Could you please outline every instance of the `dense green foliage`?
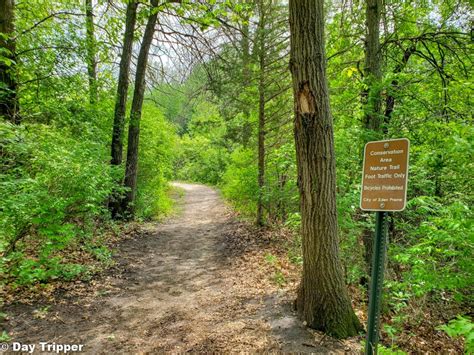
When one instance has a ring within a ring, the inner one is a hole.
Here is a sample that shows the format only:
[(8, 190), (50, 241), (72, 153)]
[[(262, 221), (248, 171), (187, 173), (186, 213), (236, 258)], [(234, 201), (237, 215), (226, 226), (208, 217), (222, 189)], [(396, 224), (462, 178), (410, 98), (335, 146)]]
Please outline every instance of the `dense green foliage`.
[(1, 250), (10, 252), (2, 260), (2, 270), (22, 285), (58, 277), (72, 278), (82, 271), (83, 267), (77, 264), (63, 263), (58, 253), (73, 243), (79, 245), (83, 243), (91, 247), (88, 242), (100, 223), (107, 219), (106, 200), (113, 186), (113, 173), (107, 162), (107, 150), (92, 139), (78, 139), (67, 129), (60, 129), (42, 124), (30, 124), (20, 127), (3, 123), (0, 140), (2, 155), (2, 165), (1, 186), (4, 194), (0, 204), (1, 215), (0, 224)]
[[(0, 221), (0, 249), (9, 253), (2, 259), (2, 271), (18, 284), (27, 284), (59, 277), (72, 278), (87, 270), (81, 264), (68, 262), (68, 254), (60, 251), (67, 249), (79, 249), (91, 254), (99, 260), (109, 254), (98, 237), (111, 222), (106, 202), (112, 192), (121, 190), (115, 185), (122, 169), (113, 169), (109, 163), (109, 139), (111, 127), (109, 104), (101, 110), (92, 109), (73, 115), (77, 119), (82, 115), (79, 126), (63, 125), (59, 122), (47, 124), (33, 122), (18, 126), (2, 122), (0, 137), (2, 166), (0, 183), (3, 197), (0, 203), (1, 216)], [(169, 211), (171, 206), (167, 193), (167, 181), (171, 168), (171, 154), (174, 144), (174, 129), (165, 121), (159, 110), (151, 105), (144, 109), (143, 138), (141, 145), (140, 178), (137, 203), (138, 217), (154, 218)], [(93, 121), (103, 119), (103, 115), (108, 116), (109, 124), (100, 127)], [(64, 111), (62, 118), (70, 112)]]
[[(101, 69), (98, 79), (100, 99), (94, 106), (88, 102), (88, 80), (84, 74), (86, 42), (83, 31), (84, 19), (62, 13), (80, 13), (83, 9), (72, 3), (51, 3), (35, 2), (27, 6), (17, 5), (16, 28), (18, 34), (17, 51), (19, 60), (16, 69), (21, 86), (20, 101), (22, 125), (14, 125), (2, 119), (0, 124), (0, 244), (2, 281), (10, 286), (29, 285), (54, 279), (70, 279), (93, 272), (100, 263), (110, 261), (111, 254), (102, 235), (115, 228), (108, 209), (110, 195), (122, 193), (123, 167), (113, 168), (109, 163), (115, 86), (110, 59), (114, 54), (113, 47), (105, 43), (109, 40), (118, 41), (118, 34), (123, 23), (120, 13), (109, 13), (101, 19), (100, 25), (108, 26), (109, 32), (98, 35)], [(171, 157), (175, 144), (175, 128), (164, 119), (160, 110), (153, 104), (146, 104), (143, 110), (142, 135), (140, 154), (138, 197), (136, 202), (138, 218), (156, 218), (170, 211), (171, 202), (167, 194), (168, 187), (167, 180), (171, 173), (172, 164)], [(89, 264), (87, 260), (97, 261)]]
[(145, 105), (142, 120), (142, 129), (140, 145), (140, 155), (138, 175), (138, 192), (136, 204), (137, 206), (137, 217), (147, 219), (156, 219), (170, 212), (172, 205), (167, 193), (168, 189), (168, 181), (172, 174), (172, 168), (173, 156), (176, 146), (175, 127), (165, 120), (163, 115), (159, 109), (154, 105)]
[(225, 144), (223, 134), (225, 129), (223, 121), (215, 105), (203, 102), (198, 104), (193, 111), (192, 115), (187, 125), (187, 129), (189, 133), (184, 134), (180, 139), (179, 149), (176, 155), (175, 162), (177, 168), (177, 172), (176, 176), (178, 179), (199, 181), (205, 183), (216, 184), (220, 181), (228, 159), (228, 152), (222, 146)]

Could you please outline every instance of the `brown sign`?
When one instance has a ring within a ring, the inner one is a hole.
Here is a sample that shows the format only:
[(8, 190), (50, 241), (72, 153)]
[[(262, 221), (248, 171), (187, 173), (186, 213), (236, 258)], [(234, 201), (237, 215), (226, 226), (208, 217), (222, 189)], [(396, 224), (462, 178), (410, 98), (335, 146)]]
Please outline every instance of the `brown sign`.
[(362, 210), (373, 211), (400, 211), (405, 210), (408, 175), (409, 141), (408, 139), (403, 138), (391, 140), (370, 142), (366, 144), (364, 152), (364, 160), (360, 206)]

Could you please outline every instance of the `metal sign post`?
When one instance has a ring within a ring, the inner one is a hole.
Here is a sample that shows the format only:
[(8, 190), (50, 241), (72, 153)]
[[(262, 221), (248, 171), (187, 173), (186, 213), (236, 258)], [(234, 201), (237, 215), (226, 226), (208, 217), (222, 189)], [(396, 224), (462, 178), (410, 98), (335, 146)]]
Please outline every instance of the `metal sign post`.
[(384, 275), (385, 260), (387, 245), (387, 227), (386, 218), (387, 212), (379, 212), (376, 213), (376, 227), (372, 263), (372, 270), (370, 291), (366, 345), (365, 355), (377, 354), (377, 350), (379, 327), (381, 299)]
[(401, 139), (371, 142), (367, 143), (364, 150), (364, 160), (360, 206), (362, 210), (371, 211), (376, 211), (376, 223), (372, 263), (372, 269), (369, 300), (367, 334), (365, 351), (366, 355), (376, 354), (379, 337), (380, 313), (388, 235), (386, 219), (388, 211), (402, 211), (406, 205), (406, 198), (408, 174), (408, 163), (409, 141), (405, 138)]

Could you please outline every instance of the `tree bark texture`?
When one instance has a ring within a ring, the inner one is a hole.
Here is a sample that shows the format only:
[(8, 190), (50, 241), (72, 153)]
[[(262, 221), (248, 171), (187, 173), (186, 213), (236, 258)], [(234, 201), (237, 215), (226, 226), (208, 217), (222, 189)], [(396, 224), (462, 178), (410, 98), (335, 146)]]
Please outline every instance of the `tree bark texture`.
[[(147, 67), (149, 50), (153, 39), (158, 13), (154, 11), (149, 17), (146, 26), (141, 45), (137, 62), (137, 66), (134, 91), (130, 116), (128, 136), (128, 144), (124, 186), (128, 188), (123, 204), (123, 209), (130, 219), (134, 214), (134, 204), (136, 196), (138, 167), (138, 156), (140, 127), (141, 113), (144, 97), (146, 71)], [(157, 7), (159, 0), (151, 0), (152, 7)]]
[(86, 37), (87, 59), (87, 67), (89, 82), (89, 87), (90, 103), (93, 104), (97, 102), (97, 71), (96, 48), (96, 44), (94, 36), (94, 20), (93, 7), (92, 0), (85, 0), (86, 18)]
[(8, 120), (18, 125), (20, 122), (19, 110), (17, 96), (17, 84), (15, 66), (16, 68), (16, 58), (15, 54), (16, 50), (16, 42), (13, 37), (14, 33), (14, 0), (0, 0), (0, 32), (3, 36), (0, 36), (0, 47), (3, 51), (0, 55), (6, 59), (5, 61), (0, 61), (0, 116), (4, 116)]
[[(388, 132), (388, 124), (390, 123), (391, 117), (395, 107), (395, 98), (394, 93), (398, 87), (398, 80), (394, 79), (391, 83), (388, 93), (385, 100), (384, 125), (383, 131), (386, 135)], [(403, 54), (402, 61), (395, 68), (393, 72), (394, 74), (398, 74), (404, 69), (408, 62), (411, 56), (416, 50), (416, 46), (412, 44), (412, 46), (406, 49)]]
[(127, 98), (129, 83), (129, 73), (132, 54), (132, 50), (138, 3), (136, 0), (128, 2), (126, 14), (126, 24), (123, 43), (122, 54), (119, 69), (119, 76), (118, 81), (114, 115), (112, 139), (111, 150), (111, 165), (119, 165), (122, 163), (123, 149), (123, 135), (125, 123), (125, 117)]
[(382, 0), (366, 0), (366, 29), (365, 52), (365, 67), (364, 72), (365, 78), (368, 88), (363, 94), (365, 101), (365, 107), (364, 124), (365, 128), (376, 131), (380, 131), (382, 121), (381, 112), (381, 80), (382, 76), (381, 67), (381, 59), (380, 42), (379, 38), (380, 34), (380, 19), (382, 4)]
[[(366, 0), (366, 28), (365, 51), (365, 66), (364, 71), (365, 81), (368, 87), (362, 94), (364, 105), (364, 127), (374, 133), (374, 137), (382, 134), (382, 124), (385, 120), (381, 112), (381, 82), (382, 74), (381, 69), (380, 32), (380, 20), (382, 4), (382, 0)], [(367, 273), (367, 277), (370, 278), (373, 247), (374, 232), (367, 228), (362, 231), (362, 240), (364, 247), (364, 258), (366, 263)]]
[(258, 43), (259, 49), (258, 53), (259, 61), (259, 85), (258, 83), (259, 100), (258, 119), (259, 117), (258, 134), (258, 183), (259, 191), (257, 207), (257, 213), (256, 224), (259, 226), (263, 226), (264, 222), (264, 218), (263, 214), (264, 210), (263, 201), (263, 196), (265, 184), (265, 81), (265, 32), (265, 11), (263, 1), (260, 0), (259, 12), (258, 37)]
[(361, 325), (352, 309), (350, 300), (344, 281), (342, 265), (340, 261), (337, 232), (336, 185), (335, 159), (332, 117), (330, 111), (325, 63), (323, 0), (290, 0), (289, 4), (291, 41), (290, 66), (292, 75), (295, 106), (295, 120), (294, 127), (302, 224), (303, 272), (296, 304), (299, 315), (312, 328), (322, 331), (339, 338), (355, 335), (361, 330)]
[[(248, 90), (250, 83), (251, 75), (249, 66), (250, 64), (250, 51), (249, 36), (250, 34), (249, 29), (249, 25), (246, 21), (242, 25), (242, 37), (241, 41), (242, 55), (242, 78), (243, 90)], [(250, 110), (249, 106), (244, 104), (242, 108), (243, 112), (244, 121), (242, 127), (242, 143), (244, 147), (248, 147), (252, 134), (252, 124), (250, 121)], [(249, 17), (245, 17), (244, 20), (249, 21)]]

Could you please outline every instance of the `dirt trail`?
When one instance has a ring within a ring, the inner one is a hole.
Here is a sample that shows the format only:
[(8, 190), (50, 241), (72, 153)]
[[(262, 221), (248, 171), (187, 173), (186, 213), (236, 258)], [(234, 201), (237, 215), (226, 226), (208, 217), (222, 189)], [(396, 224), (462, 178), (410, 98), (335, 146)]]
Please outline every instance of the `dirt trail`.
[(269, 285), (267, 272), (249, 264), (249, 260), (260, 251), (241, 249), (233, 244), (238, 236), (239, 223), (227, 214), (225, 206), (216, 191), (203, 185), (174, 183), (185, 192), (181, 214), (161, 224), (153, 224), (143, 236), (121, 242), (117, 257), (119, 264), (115, 271), (98, 281), (105, 290), (79, 298), (70, 296), (50, 306), (43, 317), (34, 316), (42, 306), (13, 306), (8, 310), (10, 315), (9, 329), (12, 333), (12, 341), (37, 344), (41, 341), (84, 344), (85, 353), (142, 353), (170, 351), (175, 352), (188, 351), (199, 352), (222, 351), (287, 351), (310, 352), (344, 351), (344, 346), (333, 341), (323, 347), (315, 341), (315, 336), (304, 328), (295, 318), (290, 307), (291, 300), (278, 287)]

